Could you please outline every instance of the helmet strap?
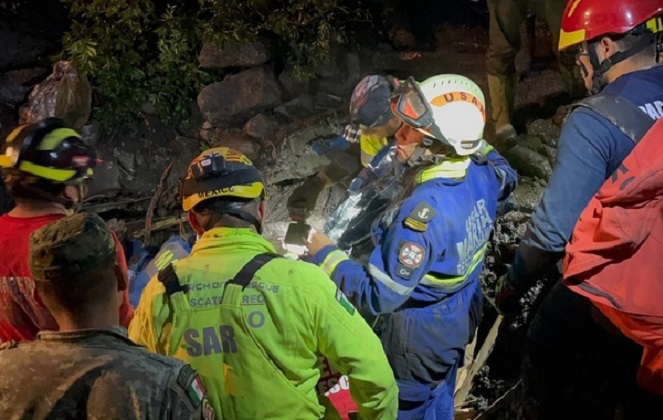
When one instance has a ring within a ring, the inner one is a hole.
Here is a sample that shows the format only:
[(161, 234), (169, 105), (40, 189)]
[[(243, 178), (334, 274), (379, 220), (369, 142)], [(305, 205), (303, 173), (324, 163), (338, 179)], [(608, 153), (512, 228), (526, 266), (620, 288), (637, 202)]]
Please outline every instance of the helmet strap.
[(422, 166), (420, 165), (427, 164), (436, 165), (440, 163), (444, 160), (446, 156), (441, 154), (425, 154), (429, 149), (426, 147), (417, 147), (405, 163), (411, 167)]
[(596, 46), (599, 42), (598, 40), (588, 44), (590, 62), (594, 70), (592, 84), (591, 94), (598, 94), (606, 84), (605, 79), (605, 74), (615, 65), (631, 57), (645, 49), (645, 48), (651, 44), (651, 38), (643, 35), (635, 44), (633, 47), (627, 50), (617, 52), (610, 57), (599, 63), (599, 59)]

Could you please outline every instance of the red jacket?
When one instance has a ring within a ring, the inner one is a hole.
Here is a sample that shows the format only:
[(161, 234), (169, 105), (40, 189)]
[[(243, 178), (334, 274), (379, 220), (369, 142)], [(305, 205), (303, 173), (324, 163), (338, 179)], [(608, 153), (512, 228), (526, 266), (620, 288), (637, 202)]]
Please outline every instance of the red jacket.
[(638, 377), (640, 385), (652, 392), (663, 396), (663, 277), (663, 189), (663, 119), (660, 119), (637, 145), (612, 177), (607, 180), (592, 199), (581, 215), (566, 250), (567, 254), (564, 263), (564, 281), (574, 291), (589, 298), (623, 333), (645, 348)]
[[(58, 330), (58, 325), (48, 310), (41, 301), (35, 290), (28, 263), (29, 247), (29, 241), (31, 233), (47, 224), (62, 218), (59, 214), (28, 218), (16, 218), (6, 214), (0, 217), (0, 295), (0, 341), (16, 340), (14, 341), (33, 340), (38, 332), (42, 330)], [(134, 312), (129, 302), (127, 289), (124, 294), (124, 300), (120, 308), (120, 323), (127, 328), (133, 316)], [(118, 253), (118, 262), (123, 272), (127, 274), (127, 265), (123, 249), (115, 236)]]

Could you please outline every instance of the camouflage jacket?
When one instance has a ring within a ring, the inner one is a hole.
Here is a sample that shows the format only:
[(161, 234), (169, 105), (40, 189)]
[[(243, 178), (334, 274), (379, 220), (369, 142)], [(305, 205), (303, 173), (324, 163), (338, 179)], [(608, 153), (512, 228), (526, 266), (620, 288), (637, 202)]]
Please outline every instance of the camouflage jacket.
[(0, 348), (0, 371), (3, 379), (0, 383), (0, 419), (28, 418), (33, 419), (71, 418), (106, 419), (199, 419), (213, 416), (204, 397), (205, 391), (198, 375), (191, 367), (178, 360), (151, 353), (130, 341), (126, 336), (126, 331), (122, 326), (99, 330), (81, 330), (65, 332), (41, 332), (36, 341), (18, 344), (6, 343)]

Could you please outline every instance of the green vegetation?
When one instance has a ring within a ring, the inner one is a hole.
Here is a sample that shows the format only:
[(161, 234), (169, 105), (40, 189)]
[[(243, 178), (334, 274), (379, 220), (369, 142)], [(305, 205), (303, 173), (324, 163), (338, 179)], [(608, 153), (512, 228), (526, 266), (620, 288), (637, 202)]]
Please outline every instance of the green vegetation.
[(300, 77), (308, 77), (312, 66), (325, 60), (334, 46), (346, 41), (345, 23), (360, 12), (356, 5), (349, 9), (343, 7), (344, 0), (167, 0), (62, 0), (68, 9), (72, 22), (70, 30), (64, 35), (62, 59), (72, 59), (79, 70), (87, 74), (96, 89), (95, 101), (99, 120), (115, 122), (136, 116), (146, 101), (150, 102), (163, 118), (182, 118), (187, 115), (191, 101), (203, 85), (210, 82), (214, 74), (199, 69), (197, 57), (204, 42), (219, 43), (230, 40), (249, 42), (257, 38), (269, 40), (283, 60), (292, 63)]

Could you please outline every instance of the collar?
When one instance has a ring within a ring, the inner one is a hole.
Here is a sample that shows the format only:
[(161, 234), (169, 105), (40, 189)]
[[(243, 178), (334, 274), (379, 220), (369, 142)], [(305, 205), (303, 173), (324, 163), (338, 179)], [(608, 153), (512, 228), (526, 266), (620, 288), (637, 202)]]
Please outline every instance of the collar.
[(37, 336), (40, 341), (51, 342), (77, 342), (88, 339), (93, 339), (102, 336), (109, 336), (129, 341), (126, 328), (119, 326), (112, 326), (112, 327), (97, 329), (83, 329), (68, 331), (45, 331), (39, 332)]
[(193, 247), (191, 253), (193, 255), (198, 252), (211, 249), (218, 249), (219, 247), (228, 246), (238, 251), (247, 250), (255, 250), (259, 252), (265, 252), (276, 253), (274, 246), (263, 237), (252, 229), (248, 228), (238, 228), (220, 227), (211, 229), (203, 234)]
[(417, 185), (436, 178), (444, 178), (463, 179), (467, 174), (467, 169), (469, 168), (471, 160), (469, 156), (463, 156), (465, 157), (452, 158), (448, 158), (436, 165), (423, 170), (417, 176), (415, 181)]

